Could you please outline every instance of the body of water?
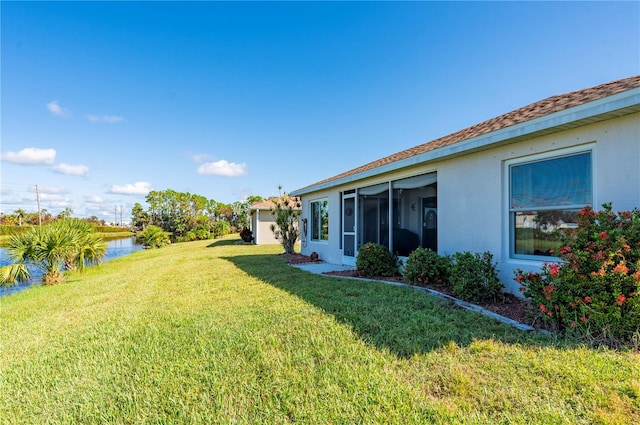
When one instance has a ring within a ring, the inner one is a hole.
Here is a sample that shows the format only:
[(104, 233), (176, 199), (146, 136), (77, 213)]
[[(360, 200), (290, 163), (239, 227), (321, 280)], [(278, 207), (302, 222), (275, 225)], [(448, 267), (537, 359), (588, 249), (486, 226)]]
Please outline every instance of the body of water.
[[(128, 254), (142, 249), (142, 245), (136, 243), (136, 237), (126, 237), (128, 238), (123, 238), (106, 241), (107, 245), (107, 250), (102, 262)], [(30, 268), (33, 278), (29, 281), (24, 283), (20, 283), (14, 286), (7, 288), (0, 286), (0, 297), (21, 291), (31, 286), (41, 284), (41, 272), (37, 269)], [(0, 267), (11, 264), (5, 247), (0, 247)]]

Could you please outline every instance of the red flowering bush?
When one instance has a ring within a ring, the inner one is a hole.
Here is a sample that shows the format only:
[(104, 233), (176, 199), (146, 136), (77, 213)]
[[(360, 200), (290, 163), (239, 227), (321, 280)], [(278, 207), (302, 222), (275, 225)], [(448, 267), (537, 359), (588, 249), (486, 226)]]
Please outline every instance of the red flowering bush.
[(561, 261), (557, 263), (545, 263), (540, 273), (527, 273), (520, 270), (515, 270), (515, 279), (520, 285), (525, 296), (529, 298), (544, 320), (560, 331), (569, 331), (610, 344), (638, 342), (640, 338), (640, 209), (613, 214), (611, 204), (603, 204), (603, 210), (597, 212), (586, 206), (578, 214), (578, 227), (567, 231), (563, 234), (558, 252)]

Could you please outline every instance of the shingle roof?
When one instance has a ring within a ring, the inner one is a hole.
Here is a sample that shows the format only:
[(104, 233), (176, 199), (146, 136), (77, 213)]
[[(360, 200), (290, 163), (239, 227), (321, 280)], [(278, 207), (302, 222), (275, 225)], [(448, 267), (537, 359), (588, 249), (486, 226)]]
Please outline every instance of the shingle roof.
[[(251, 210), (267, 210), (274, 209), (276, 206), (275, 201), (280, 198), (276, 197), (271, 197), (264, 201), (254, 203), (248, 208)], [(288, 200), (288, 204), (295, 209), (300, 209), (299, 203), (300, 199), (297, 197), (291, 197), (287, 196)]]
[(310, 185), (300, 190), (329, 182), (353, 175), (414, 156), (447, 146), (531, 120), (622, 92), (640, 87), (640, 75), (639, 75), (568, 93), (553, 96), (480, 123), (448, 135), (396, 153)]

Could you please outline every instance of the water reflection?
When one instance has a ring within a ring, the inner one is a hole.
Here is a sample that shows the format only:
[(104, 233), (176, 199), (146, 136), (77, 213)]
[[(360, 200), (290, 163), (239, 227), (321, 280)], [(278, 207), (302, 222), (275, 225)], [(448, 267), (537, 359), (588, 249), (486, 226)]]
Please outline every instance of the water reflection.
[[(138, 244), (135, 237), (128, 237), (126, 238), (114, 239), (106, 241), (107, 249), (103, 262), (112, 259), (123, 256), (142, 249), (142, 245)], [(29, 282), (21, 283), (8, 288), (0, 287), (0, 297), (21, 291), (33, 285), (39, 285), (41, 282), (42, 272), (38, 269), (30, 268), (32, 278)], [(5, 247), (0, 247), (0, 267), (11, 263)]]

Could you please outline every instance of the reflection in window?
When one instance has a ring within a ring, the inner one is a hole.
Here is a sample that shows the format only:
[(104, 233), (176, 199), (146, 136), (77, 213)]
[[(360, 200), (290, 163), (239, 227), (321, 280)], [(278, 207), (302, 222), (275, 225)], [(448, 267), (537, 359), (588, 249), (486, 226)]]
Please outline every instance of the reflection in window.
[(586, 205), (592, 205), (591, 152), (586, 152), (556, 158), (513, 165), (509, 167), (510, 179), (510, 209), (512, 252), (517, 255), (550, 256), (557, 247), (562, 231), (577, 226), (577, 212)]
[(328, 241), (329, 237), (328, 231), (329, 211), (328, 200), (324, 200), (318, 201), (311, 202), (311, 239), (319, 241)]
[(392, 182), (393, 194), (393, 251), (401, 256), (407, 256), (418, 247), (429, 248), (437, 252), (437, 177), (435, 172)]

